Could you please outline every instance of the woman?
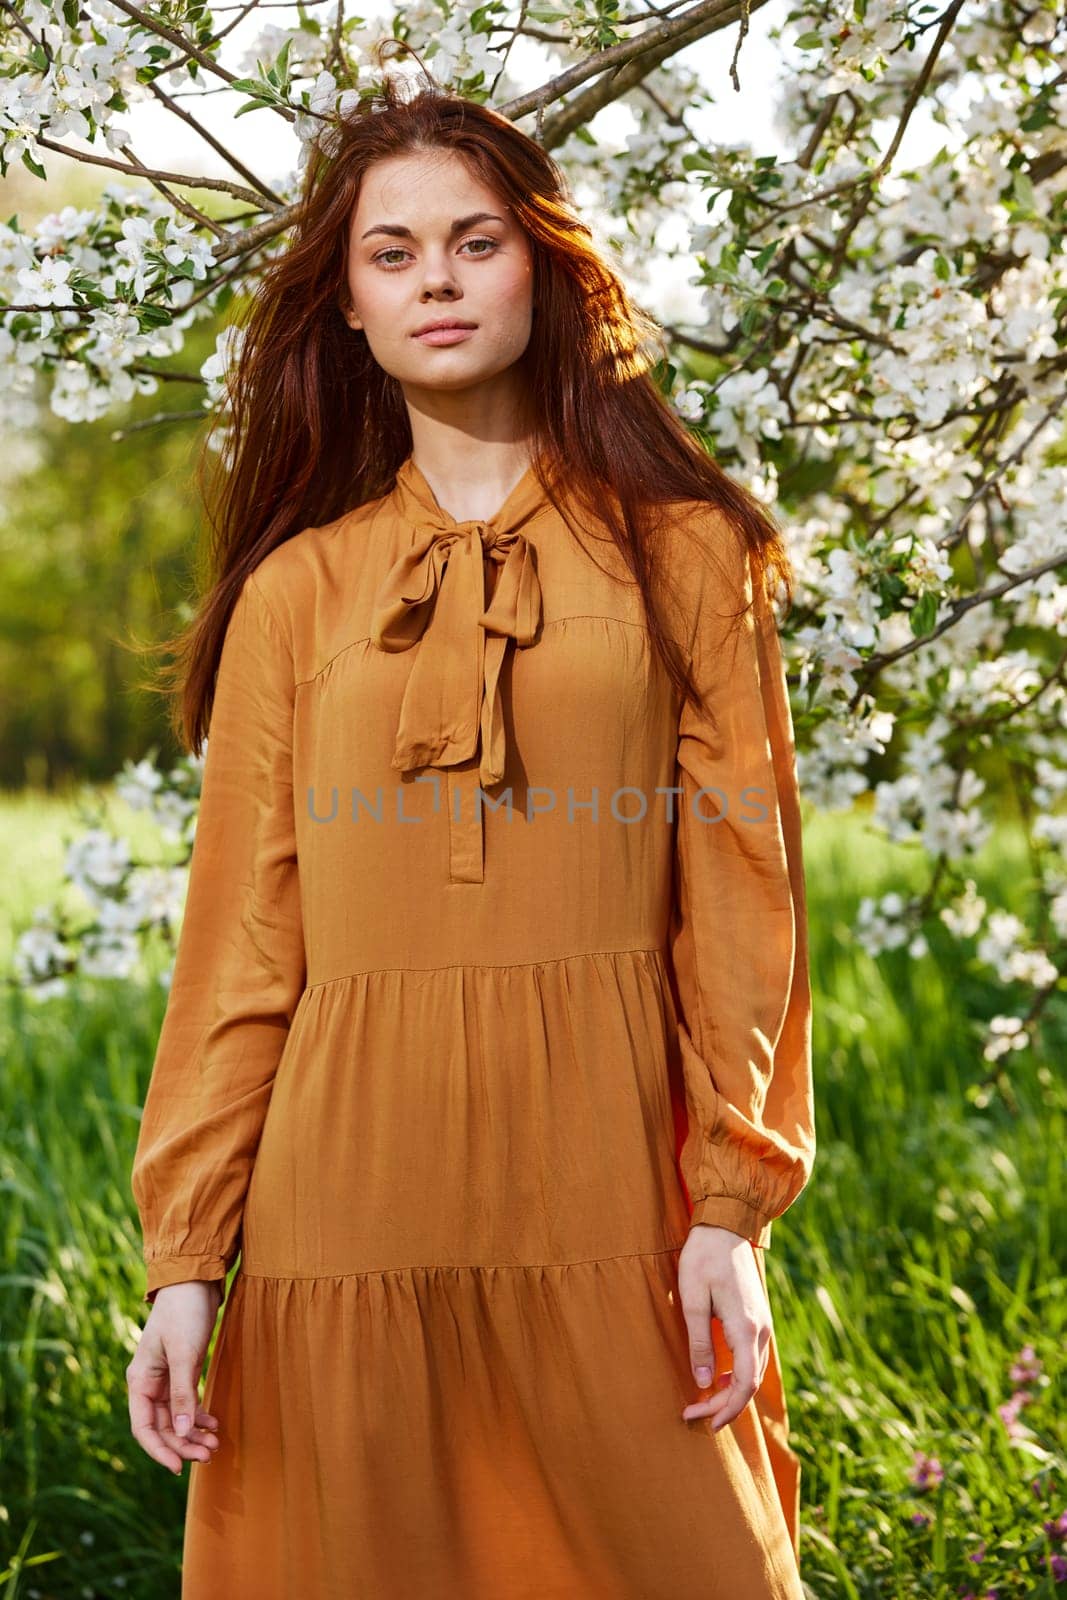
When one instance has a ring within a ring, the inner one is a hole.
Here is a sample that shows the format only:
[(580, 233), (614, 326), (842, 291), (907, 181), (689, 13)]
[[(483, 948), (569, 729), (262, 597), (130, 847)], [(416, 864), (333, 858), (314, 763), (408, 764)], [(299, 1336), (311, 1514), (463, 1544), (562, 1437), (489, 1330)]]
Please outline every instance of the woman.
[[(390, 80), (313, 153), (299, 229), (255, 296), (230, 389), (233, 432), (218, 509), (216, 583), (186, 644), (182, 728), (195, 749), (211, 720), (185, 917), (133, 1170), (152, 1308), (128, 1374), (132, 1431), (152, 1458), (177, 1472), (190, 1460), (182, 1595), (243, 1600), (749, 1599), (798, 1596), (797, 1481), (762, 1266), (772, 1223), (805, 1187), (814, 1150), (805, 902), (792, 727), (767, 575), (790, 576), (775, 525), (694, 443), (649, 376), (643, 320), (568, 202), (563, 175), (539, 146), (494, 112), (432, 89), (405, 100)], [(218, 1307), (240, 1251), (200, 1405), (197, 1385)]]

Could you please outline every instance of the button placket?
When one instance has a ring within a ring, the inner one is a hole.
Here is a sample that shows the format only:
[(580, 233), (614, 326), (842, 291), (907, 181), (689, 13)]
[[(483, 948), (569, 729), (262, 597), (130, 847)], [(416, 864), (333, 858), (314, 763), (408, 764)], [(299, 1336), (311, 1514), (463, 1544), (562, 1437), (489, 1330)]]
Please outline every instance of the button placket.
[(479, 772), (475, 765), (447, 768), (449, 860), (449, 877), (452, 882), (480, 883), (484, 881), (484, 812), (478, 804)]

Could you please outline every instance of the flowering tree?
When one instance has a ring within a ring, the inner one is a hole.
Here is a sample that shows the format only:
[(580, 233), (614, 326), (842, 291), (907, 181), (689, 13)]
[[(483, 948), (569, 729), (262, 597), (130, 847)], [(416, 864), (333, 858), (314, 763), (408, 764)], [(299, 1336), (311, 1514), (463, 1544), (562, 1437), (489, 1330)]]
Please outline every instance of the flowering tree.
[[(856, 934), (872, 952), (898, 945), (920, 958), (934, 920), (973, 948), (1004, 988), (983, 1047), (993, 1077), (1005, 1052), (1034, 1044), (1050, 1000), (1067, 986), (1067, 582), (1067, 464), (1060, 417), (1065, 385), (1067, 277), (1061, 250), (1067, 210), (1067, 23), (1056, 0), (815, 0), (777, 9), (773, 37), (791, 58), (775, 86), (789, 160), (740, 144), (708, 147), (689, 125), (706, 92), (679, 52), (715, 35), (738, 87), (749, 16), (768, 0), (678, 0), (622, 13), (614, 0), (406, 4), (386, 26), (298, 5), (296, 26), (264, 25), (246, 59), (224, 65), (231, 27), (199, 0), (146, 9), (124, 0), (11, 0), (0, 81), (0, 164), (19, 160), (43, 179), (53, 150), (143, 179), (141, 189), (104, 187), (98, 208), (54, 213), (33, 233), (0, 223), (1, 350), (8, 421), (32, 422), (31, 379), (48, 374), (52, 410), (77, 423), (178, 378), (159, 367), (203, 318), (217, 327), (216, 353), (201, 369), (201, 410), (222, 404), (234, 329), (217, 328), (233, 290), (286, 242), (311, 137), (378, 82), (375, 47), (396, 36), (417, 50), (441, 85), (490, 103), (553, 151), (586, 215), (608, 235), (625, 277), (651, 286), (667, 219), (692, 217), (687, 248), (703, 310), (697, 326), (663, 324), (669, 397), (732, 474), (777, 507), (796, 565), (798, 600), (784, 626), (805, 794), (824, 810), (868, 804), (873, 827), (923, 853), (923, 890), (862, 903)], [(18, 948), (18, 979), (34, 993), (54, 994), (75, 970), (129, 972), (145, 928), (172, 923), (176, 885), (188, 856), (199, 764), (186, 762), (167, 778), (148, 760), (124, 775), (125, 793), (158, 810), (178, 855), (153, 878), (103, 829), (72, 845), (69, 870), (93, 906), (87, 928), (72, 932), (43, 907)], [(981, 900), (968, 869), (1006, 797), (1016, 801), (1027, 828), (1037, 908), (1031, 922)], [(196, 119), (196, 96), (223, 90), (243, 113), (285, 118), (297, 140), (297, 166), (281, 180), (254, 172)], [(211, 179), (144, 166), (121, 119), (135, 100), (154, 100), (202, 136), (233, 174)], [(536, 41), (550, 66), (540, 87), (523, 89), (508, 72), (517, 41)], [(630, 111), (635, 132), (615, 145), (590, 128), (599, 110), (619, 101)], [(916, 126), (936, 130), (935, 152), (906, 165), (902, 153)], [(220, 197), (211, 215), (189, 193)]]

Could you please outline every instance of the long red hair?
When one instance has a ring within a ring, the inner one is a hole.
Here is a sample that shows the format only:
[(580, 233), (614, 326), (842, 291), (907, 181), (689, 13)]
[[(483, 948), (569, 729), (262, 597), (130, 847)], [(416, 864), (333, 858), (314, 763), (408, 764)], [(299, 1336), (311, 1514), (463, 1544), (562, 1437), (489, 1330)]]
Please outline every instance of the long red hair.
[(351, 330), (339, 309), (346, 294), (349, 227), (365, 173), (380, 159), (428, 149), (453, 152), (507, 203), (529, 236), (537, 312), (524, 356), (522, 436), (535, 440), (547, 467), (540, 481), (554, 502), (559, 481), (610, 532), (642, 594), (650, 635), (672, 680), (687, 697), (694, 693), (686, 667), (663, 621), (654, 591), (654, 545), (664, 503), (700, 499), (723, 511), (748, 548), (756, 581), (773, 572), (792, 602), (793, 576), (780, 532), (766, 507), (719, 467), (670, 406), (652, 375), (655, 346), (667, 360), (660, 327), (634, 303), (573, 206), (565, 174), (542, 147), (497, 111), (434, 87), (404, 94), (401, 80), (388, 75), (352, 109), (330, 120), (311, 147), (291, 245), (270, 264), (239, 318), (238, 352), (224, 379), (230, 408), (215, 415), (230, 428), (220, 452), (208, 431), (196, 473), (210, 528), (211, 584), (189, 629), (161, 646), (176, 656), (163, 675), (179, 685), (172, 708), (175, 733), (197, 754), (207, 733), (217, 667), (231, 610), (243, 583), (269, 553), (304, 528), (326, 523), (388, 491), (413, 442), (401, 386), (375, 361), (362, 330)]

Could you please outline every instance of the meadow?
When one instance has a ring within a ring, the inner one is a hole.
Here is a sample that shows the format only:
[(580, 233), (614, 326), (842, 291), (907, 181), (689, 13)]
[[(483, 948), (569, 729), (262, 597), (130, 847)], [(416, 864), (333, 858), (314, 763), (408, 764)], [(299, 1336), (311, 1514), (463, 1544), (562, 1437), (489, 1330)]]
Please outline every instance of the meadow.
[[(944, 1597), (1006, 1600), (1067, 1595), (1067, 1448), (1060, 1397), (1064, 1341), (1064, 1079), (1067, 1009), (1059, 995), (1048, 1018), (1046, 1051), (1007, 1055), (994, 1074), (981, 1055), (981, 1023), (1012, 1001), (944, 929), (921, 960), (895, 950), (872, 959), (851, 938), (859, 898), (922, 882), (918, 856), (879, 839), (860, 817), (811, 817), (805, 833), (814, 998), (818, 1155), (810, 1186), (776, 1227), (767, 1265), (795, 1447), (802, 1460), (802, 1573), (811, 1597)], [(139, 1114), (165, 1003), (165, 990), (101, 981), (42, 1005), (7, 987), (0, 998), (3, 1081), (0, 1169), (0, 1589), (7, 1600), (177, 1599), (187, 1469), (178, 1479), (145, 1456), (129, 1433), (124, 1371), (145, 1316), (139, 1233), (128, 1182)], [(58, 890), (68, 802), (29, 795), (0, 802), (0, 844), (19, 870), (8, 877), (0, 912), (0, 973), (9, 971), (12, 931)], [(1005, 822), (969, 871), (991, 902), (1022, 911), (1028, 901), (1029, 865), (1021, 837)]]

